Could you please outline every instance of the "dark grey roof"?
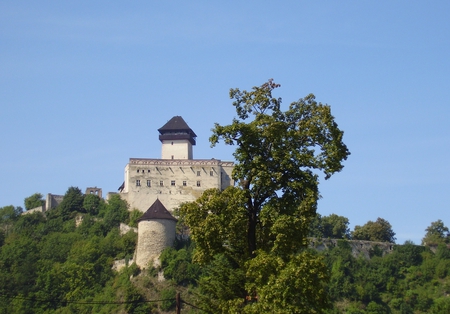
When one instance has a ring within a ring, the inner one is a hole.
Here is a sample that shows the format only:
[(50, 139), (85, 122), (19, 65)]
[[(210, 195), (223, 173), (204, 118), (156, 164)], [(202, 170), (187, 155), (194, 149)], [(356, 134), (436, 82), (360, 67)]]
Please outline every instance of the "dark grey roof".
[(160, 201), (158, 198), (150, 207), (137, 221), (138, 222), (144, 220), (165, 219), (177, 221), (177, 219), (173, 217), (170, 213)]
[(190, 141), (192, 145), (196, 145), (195, 139), (197, 136), (191, 128), (187, 124), (181, 116), (174, 116), (163, 126), (160, 128), (158, 130), (160, 134), (159, 138), (161, 141), (166, 140), (171, 140), (186, 139)]
[(158, 131), (162, 134), (167, 132), (182, 131), (189, 133), (191, 136), (196, 137), (196, 135), (194, 132), (187, 124), (181, 116), (173, 116), (165, 125), (158, 129)]

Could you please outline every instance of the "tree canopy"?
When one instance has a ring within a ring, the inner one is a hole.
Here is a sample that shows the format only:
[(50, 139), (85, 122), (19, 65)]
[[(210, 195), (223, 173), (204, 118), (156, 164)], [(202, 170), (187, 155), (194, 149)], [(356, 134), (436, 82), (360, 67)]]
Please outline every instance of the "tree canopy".
[[(312, 94), (291, 103), (287, 111), (281, 111), (281, 98), (273, 98), (272, 91), (280, 86), (271, 80), (249, 91), (230, 89), (230, 96), (236, 109), (237, 116), (230, 125), (215, 124), (210, 141), (213, 147), (222, 140), (229, 145), (236, 145), (234, 156), (236, 161), (232, 176), (238, 184), (223, 191), (213, 190), (207, 191), (197, 201), (183, 205), (180, 212), (190, 229), (197, 246), (194, 257), (201, 263), (220, 263), (221, 267), (231, 269), (230, 273), (236, 278), (233, 282), (241, 287), (230, 294), (222, 294), (227, 308), (257, 298), (260, 305), (246, 307), (248, 311), (266, 308), (275, 294), (292, 296), (293, 291), (276, 291), (275, 279), (289, 278), (297, 275), (296, 265), (301, 269), (298, 256), (306, 246), (309, 225), (316, 213), (317, 201), (319, 197), (318, 185), (320, 171), (327, 179), (343, 168), (343, 163), (350, 153), (342, 141), (343, 133), (334, 120), (329, 106), (317, 102)], [(316, 296), (327, 298), (319, 292), (325, 276), (316, 257), (308, 255), (308, 260), (303, 262), (318, 266), (310, 272), (312, 277), (305, 282), (292, 283), (297, 294), (307, 282), (314, 282), (314, 293), (305, 288), (302, 300), (298, 299), (301, 304), (312, 303)]]
[(321, 216), (318, 212), (310, 224), (309, 237), (322, 238), (345, 239), (350, 239), (350, 231), (348, 227), (349, 223), (349, 219), (343, 216), (340, 216), (336, 214), (332, 214), (328, 216)]
[(382, 218), (377, 218), (376, 222), (368, 221), (365, 225), (361, 226), (357, 225), (352, 233), (352, 238), (355, 240), (380, 241), (378, 242), (390, 242), (394, 243), (396, 239), (395, 237), (395, 233), (392, 228), (391, 224), (386, 220)]
[(438, 221), (432, 222), (430, 226), (425, 229), (426, 233), (423, 239), (422, 240), (422, 244), (425, 245), (436, 245), (444, 243), (449, 243), (450, 241), (450, 233), (449, 228), (444, 225), (443, 221), (439, 219)]
[(24, 199), (24, 203), (26, 210), (28, 210), (41, 206), (45, 204), (45, 202), (43, 199), (43, 195), (40, 193), (34, 193), (34, 194)]

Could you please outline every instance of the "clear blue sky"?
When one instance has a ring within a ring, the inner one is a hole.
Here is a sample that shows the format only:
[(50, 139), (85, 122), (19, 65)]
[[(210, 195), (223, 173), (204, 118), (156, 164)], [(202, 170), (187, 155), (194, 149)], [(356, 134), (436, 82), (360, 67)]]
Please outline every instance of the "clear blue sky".
[(229, 88), (249, 89), (272, 78), (283, 86), (276, 91), (286, 105), (313, 92), (318, 101), (329, 104), (340, 128), (345, 131), (344, 140), (352, 153), (342, 172), (321, 183), (320, 215), (335, 213), (350, 218), (351, 228), (381, 217), (391, 222), (399, 244), (409, 239), (419, 243), (431, 221), (442, 219), (449, 226), (450, 182), (450, 105), (450, 2), (444, 1), (97, 1), (0, 1), (0, 107), (1, 157), (0, 206), (10, 205), (23, 206), (23, 199), (36, 192), (64, 194), (69, 186), (77, 186), (83, 190), (89, 186), (100, 186), (104, 192), (116, 191), (123, 181), (123, 170), (130, 157), (159, 158), (161, 153), (157, 129), (175, 115), (181, 115), (198, 135), (193, 157), (232, 160), (232, 149), (221, 145), (212, 150), (208, 141), (214, 122), (228, 124), (235, 115), (228, 96)]

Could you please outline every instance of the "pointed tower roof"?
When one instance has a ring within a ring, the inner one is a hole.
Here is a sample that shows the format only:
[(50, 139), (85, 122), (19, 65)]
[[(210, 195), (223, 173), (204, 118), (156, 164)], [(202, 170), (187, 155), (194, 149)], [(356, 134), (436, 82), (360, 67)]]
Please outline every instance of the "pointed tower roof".
[(158, 130), (160, 134), (159, 138), (161, 142), (164, 140), (174, 140), (185, 139), (189, 140), (192, 145), (196, 145), (195, 139), (197, 136), (191, 128), (187, 124), (181, 116), (174, 116), (163, 126), (160, 128)]
[(138, 222), (145, 220), (164, 219), (172, 220), (177, 221), (177, 219), (173, 217), (170, 213), (160, 201), (158, 198), (150, 207), (137, 221)]

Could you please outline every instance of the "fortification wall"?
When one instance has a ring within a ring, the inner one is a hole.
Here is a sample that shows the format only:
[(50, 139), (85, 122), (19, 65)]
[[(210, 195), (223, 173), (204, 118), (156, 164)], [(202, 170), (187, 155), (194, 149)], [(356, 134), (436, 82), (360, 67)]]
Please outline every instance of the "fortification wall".
[(48, 193), (46, 198), (45, 211), (55, 208), (61, 203), (64, 197), (63, 195), (56, 195)]
[(24, 216), (26, 214), (31, 214), (37, 212), (44, 213), (45, 211), (45, 205), (44, 205), (31, 209), (28, 210), (23, 212)]
[(350, 240), (330, 239), (326, 238), (322, 239), (312, 238), (310, 240), (310, 247), (320, 251), (333, 248), (337, 246), (339, 241), (346, 241), (350, 246), (352, 250), (352, 255), (356, 257), (362, 255), (369, 260), (370, 256), (370, 252), (377, 247), (382, 251), (383, 255), (388, 254), (392, 252), (395, 245), (394, 243), (384, 242), (380, 242), (357, 240)]
[(157, 219), (159, 220), (140, 221), (138, 225), (138, 237), (135, 260), (136, 264), (141, 268), (146, 268), (152, 265), (148, 264), (153, 264), (154, 266), (158, 266), (158, 260), (159, 256), (164, 249), (169, 246), (172, 246), (175, 239), (176, 227), (176, 223), (174, 220), (162, 219)]

